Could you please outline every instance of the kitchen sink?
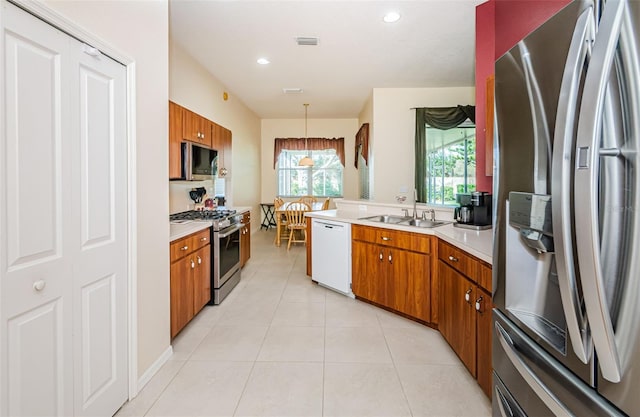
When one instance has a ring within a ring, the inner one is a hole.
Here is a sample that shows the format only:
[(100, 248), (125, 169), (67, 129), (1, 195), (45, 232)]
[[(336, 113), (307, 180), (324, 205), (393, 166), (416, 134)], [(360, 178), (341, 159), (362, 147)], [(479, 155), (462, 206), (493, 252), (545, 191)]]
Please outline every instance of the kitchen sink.
[(416, 219), (412, 218), (412, 219), (407, 220), (397, 223), (400, 225), (406, 225), (424, 228), (432, 228), (440, 226), (451, 223), (452, 222), (446, 221), (434, 221), (422, 219)]
[(396, 224), (406, 226), (410, 226), (424, 228), (432, 228), (440, 226), (451, 223), (450, 221), (434, 221), (422, 219), (417, 219), (409, 217), (404, 216), (390, 215), (377, 215), (368, 217), (360, 218), (360, 220), (367, 220), (375, 222), (391, 224)]
[(396, 224), (407, 220), (407, 217), (402, 216), (386, 215), (375, 215), (377, 216), (372, 216), (368, 217), (360, 218), (360, 220), (367, 220), (381, 223)]

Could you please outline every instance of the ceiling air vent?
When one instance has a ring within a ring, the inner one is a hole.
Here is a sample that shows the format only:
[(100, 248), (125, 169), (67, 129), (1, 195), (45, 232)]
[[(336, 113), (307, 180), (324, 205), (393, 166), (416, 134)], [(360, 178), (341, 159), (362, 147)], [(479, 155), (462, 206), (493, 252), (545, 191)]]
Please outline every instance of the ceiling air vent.
[(319, 38), (315, 37), (296, 37), (296, 43), (301, 46), (317, 46), (319, 41)]
[(303, 93), (303, 89), (301, 88), (283, 88), (284, 95), (285, 94), (299, 94)]

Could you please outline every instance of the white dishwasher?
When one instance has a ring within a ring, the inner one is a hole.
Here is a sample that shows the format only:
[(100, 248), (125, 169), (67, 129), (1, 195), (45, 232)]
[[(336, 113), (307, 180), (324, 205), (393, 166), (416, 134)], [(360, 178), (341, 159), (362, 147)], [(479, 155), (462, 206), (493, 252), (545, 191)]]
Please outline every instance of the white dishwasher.
[(317, 219), (312, 219), (312, 278), (321, 285), (334, 290), (351, 297), (354, 297), (351, 288), (351, 225), (347, 223)]

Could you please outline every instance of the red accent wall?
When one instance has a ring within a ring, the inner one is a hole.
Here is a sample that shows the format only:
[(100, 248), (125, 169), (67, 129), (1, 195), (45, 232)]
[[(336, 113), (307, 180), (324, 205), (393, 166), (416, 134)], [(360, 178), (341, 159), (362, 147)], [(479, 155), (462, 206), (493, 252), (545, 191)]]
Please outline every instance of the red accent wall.
[(494, 61), (501, 56), (566, 5), (572, 0), (490, 0), (476, 7), (476, 145), (476, 182), (478, 191), (492, 191), (492, 177), (485, 175), (486, 165), (484, 151), (486, 142), (485, 138), (486, 120), (486, 79), (494, 73)]

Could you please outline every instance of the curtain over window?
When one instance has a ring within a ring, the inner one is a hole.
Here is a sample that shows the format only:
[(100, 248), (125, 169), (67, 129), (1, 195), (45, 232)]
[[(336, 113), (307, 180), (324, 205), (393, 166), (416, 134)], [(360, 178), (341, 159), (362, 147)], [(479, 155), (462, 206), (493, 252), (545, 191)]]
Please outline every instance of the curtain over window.
[[(306, 149), (311, 150), (321, 150), (334, 149), (343, 167), (345, 165), (344, 138), (334, 138), (330, 139), (326, 138), (306, 138)], [(274, 154), (273, 167), (275, 168), (279, 157), (282, 150), (305, 150), (305, 138), (276, 138), (274, 142)]]
[(364, 123), (360, 128), (356, 135), (355, 140), (355, 160), (354, 164), (356, 169), (358, 168), (359, 155), (361, 155), (364, 160), (364, 164), (368, 166), (369, 142), (369, 123)]
[(417, 191), (418, 202), (427, 202), (426, 188), (427, 168), (426, 154), (427, 156), (426, 129), (427, 126), (434, 128), (445, 130), (454, 128), (458, 126), (468, 119), (475, 123), (475, 106), (469, 105), (459, 105), (455, 107), (421, 108), (416, 108), (415, 149), (415, 187)]

